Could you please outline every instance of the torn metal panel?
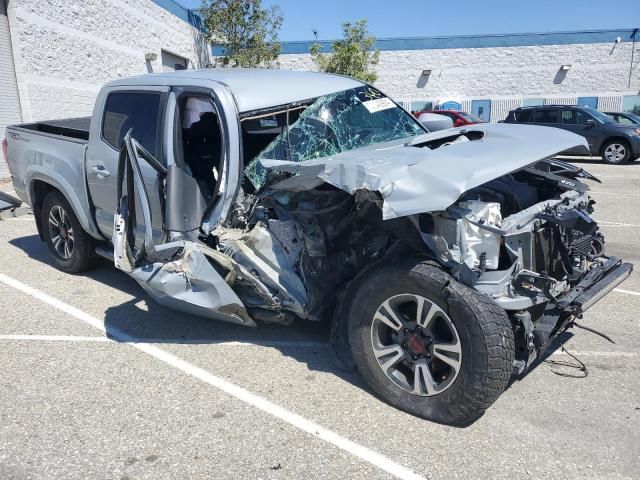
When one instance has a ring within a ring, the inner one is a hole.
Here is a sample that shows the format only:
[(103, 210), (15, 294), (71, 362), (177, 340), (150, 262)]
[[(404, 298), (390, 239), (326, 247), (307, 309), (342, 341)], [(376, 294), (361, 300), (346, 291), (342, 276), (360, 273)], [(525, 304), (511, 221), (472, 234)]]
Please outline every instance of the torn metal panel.
[[(384, 197), (383, 218), (390, 219), (425, 212), (442, 211), (455, 202), (463, 193), (484, 183), (538, 162), (570, 148), (582, 146), (586, 148), (585, 138), (560, 129), (524, 125), (492, 124), (480, 124), (464, 129), (448, 130), (417, 136), (409, 143), (389, 142), (342, 153), (332, 156), (300, 162), (277, 160), (259, 159), (265, 168), (298, 174), (307, 177), (317, 177), (328, 183), (353, 194), (360, 188), (379, 192)], [(460, 135), (473, 139), (472, 141), (456, 142)], [(517, 144), (517, 152), (513, 150)]]
[(237, 323), (248, 326), (256, 326), (255, 322), (250, 318), (242, 302), (224, 279), (211, 264), (199, 246), (190, 242), (183, 242), (184, 248), (181, 258), (167, 262), (157, 262), (143, 266), (135, 270), (130, 274), (144, 289), (152, 298), (162, 305), (188, 313), (205, 317)]

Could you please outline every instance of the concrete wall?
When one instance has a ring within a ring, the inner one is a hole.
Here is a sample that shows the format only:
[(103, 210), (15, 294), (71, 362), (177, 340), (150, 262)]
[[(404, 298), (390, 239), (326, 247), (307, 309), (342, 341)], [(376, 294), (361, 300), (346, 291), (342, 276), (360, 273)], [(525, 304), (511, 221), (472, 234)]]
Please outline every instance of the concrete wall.
[[(510, 109), (520, 106), (522, 98), (538, 97), (559, 103), (576, 103), (579, 96), (600, 96), (599, 108), (620, 108), (623, 95), (638, 95), (640, 88), (640, 69), (636, 68), (632, 77), (632, 84), (628, 86), (631, 51), (631, 43), (627, 41), (615, 44), (615, 35), (611, 35), (611, 42), (578, 44), (499, 47), (491, 48), (449, 48), (414, 50), (399, 50), (381, 51), (379, 64), (375, 68), (379, 76), (375, 85), (392, 97), (403, 101), (420, 100), (445, 101), (451, 99), (459, 101), (464, 105), (470, 105), (471, 99), (492, 99), (492, 121), (502, 119)], [(316, 69), (308, 54), (283, 54), (279, 60), (281, 68), (301, 70)], [(565, 76), (559, 69), (564, 63), (572, 66)], [(424, 69), (430, 69), (433, 73), (426, 79), (421, 74)]]
[[(150, 0), (9, 0), (8, 11), (19, 91), (24, 122), (90, 114), (98, 91), (105, 82), (113, 79), (162, 70), (161, 51), (164, 50), (188, 59), (190, 68), (205, 67), (209, 62), (209, 57), (198, 29)], [(145, 53), (156, 53), (157, 60), (145, 63)]]

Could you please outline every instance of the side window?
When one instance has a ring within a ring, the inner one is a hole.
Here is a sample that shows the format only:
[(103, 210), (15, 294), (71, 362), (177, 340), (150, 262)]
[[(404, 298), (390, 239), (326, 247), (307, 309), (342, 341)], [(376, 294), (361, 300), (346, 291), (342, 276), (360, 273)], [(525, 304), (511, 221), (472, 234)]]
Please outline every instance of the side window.
[(534, 121), (536, 123), (551, 124), (555, 124), (559, 123), (559, 109), (540, 109), (535, 112)]
[(617, 115), (615, 116), (614, 117), (614, 121), (618, 123), (629, 125), (634, 125), (634, 123), (628, 118), (623, 116)]
[(586, 114), (581, 111), (577, 111), (577, 124), (580, 125), (586, 125), (587, 123), (586, 121), (591, 118), (590, 116)]
[(576, 110), (564, 109), (562, 111), (562, 123), (565, 125), (576, 125), (577, 123)]
[(527, 123), (532, 121), (532, 110), (523, 110), (515, 112), (516, 121), (520, 123)]
[(159, 93), (147, 92), (114, 92), (107, 97), (102, 126), (102, 136), (104, 141), (117, 150), (121, 149), (124, 137), (129, 130), (133, 128), (132, 135), (150, 154), (157, 158), (159, 152), (158, 143), (158, 133), (160, 126), (160, 120), (159, 116), (161, 96)]

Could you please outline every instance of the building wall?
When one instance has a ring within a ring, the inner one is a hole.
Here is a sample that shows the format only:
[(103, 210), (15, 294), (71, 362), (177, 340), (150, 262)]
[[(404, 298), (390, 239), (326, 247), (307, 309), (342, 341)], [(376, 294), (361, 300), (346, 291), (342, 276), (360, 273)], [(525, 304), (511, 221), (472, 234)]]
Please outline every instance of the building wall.
[[(189, 68), (200, 68), (209, 64), (209, 57), (200, 31), (178, 15), (158, 5), (163, 2), (147, 0), (85, 0), (81, 1), (55, 0), (8, 0), (8, 13), (23, 120), (27, 122), (46, 119), (90, 115), (98, 91), (104, 83), (113, 79), (162, 70), (162, 50), (188, 59)], [(157, 59), (151, 62), (145, 61), (145, 53), (156, 53)]]
[[(437, 102), (455, 100), (470, 108), (472, 99), (492, 99), (492, 121), (502, 120), (510, 110), (519, 106), (524, 98), (542, 98), (545, 103), (562, 103), (575, 104), (580, 96), (600, 96), (599, 108), (620, 109), (623, 95), (638, 95), (640, 88), (640, 68), (635, 67), (630, 86), (628, 85), (632, 43), (628, 41), (628, 35), (619, 43), (614, 43), (619, 32), (611, 32), (609, 42), (548, 45), (534, 45), (476, 48), (443, 48), (381, 51), (379, 64), (375, 67), (379, 78), (374, 84), (387, 94), (409, 106), (411, 101), (426, 100)], [(278, 60), (282, 69), (316, 69), (308, 53), (282, 54)], [(572, 65), (566, 76), (560, 69), (561, 65)], [(421, 72), (426, 69), (432, 70), (430, 76), (426, 79)], [(598, 35), (599, 40), (606, 39), (607, 35)], [(565, 34), (569, 39), (574, 34)]]

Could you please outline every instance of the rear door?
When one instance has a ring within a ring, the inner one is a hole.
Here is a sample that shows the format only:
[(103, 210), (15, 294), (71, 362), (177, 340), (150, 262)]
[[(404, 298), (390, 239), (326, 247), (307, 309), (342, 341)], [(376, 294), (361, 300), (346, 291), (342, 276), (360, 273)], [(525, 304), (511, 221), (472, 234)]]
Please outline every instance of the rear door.
[[(588, 125), (586, 120), (592, 117), (578, 109), (568, 108), (563, 108), (561, 112), (561, 119), (563, 128), (584, 137), (588, 142), (590, 151), (597, 149), (596, 140), (598, 129), (599, 131), (598, 124), (594, 125)], [(576, 150), (572, 150), (572, 153), (581, 154), (587, 154), (587, 152), (583, 152), (581, 148)]]
[(555, 107), (549, 107), (547, 108), (543, 108), (535, 109), (532, 116), (530, 123), (547, 126), (562, 128), (562, 125), (560, 117), (560, 110)]
[[(103, 109), (94, 114), (86, 163), (89, 191), (95, 210), (96, 221), (99, 229), (107, 238), (111, 238), (113, 232), (114, 212), (117, 203), (116, 192), (116, 181), (119, 157), (124, 144), (124, 136), (130, 131), (133, 139), (162, 164), (166, 165), (162, 139), (163, 135), (164, 113), (169, 87), (117, 87), (103, 93)], [(140, 167), (142, 177), (148, 191), (151, 211), (151, 224), (154, 238), (160, 239), (162, 235), (162, 184), (156, 172), (147, 162), (143, 162)]]

